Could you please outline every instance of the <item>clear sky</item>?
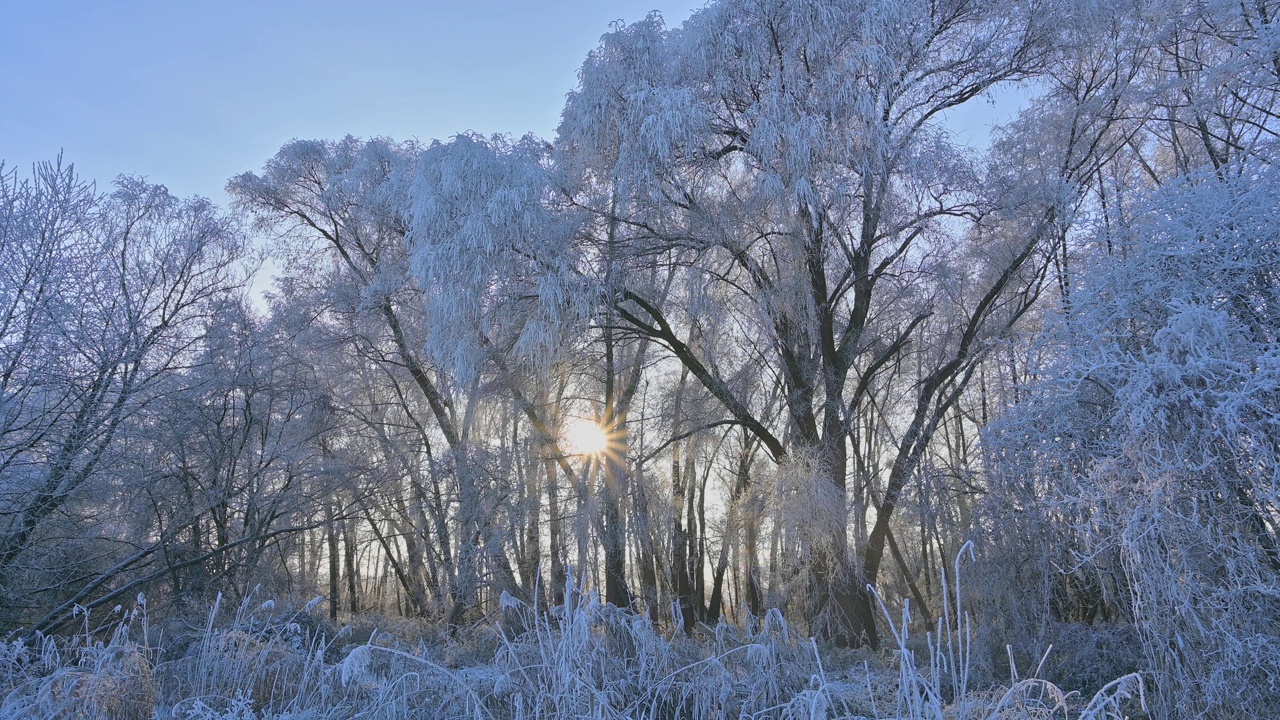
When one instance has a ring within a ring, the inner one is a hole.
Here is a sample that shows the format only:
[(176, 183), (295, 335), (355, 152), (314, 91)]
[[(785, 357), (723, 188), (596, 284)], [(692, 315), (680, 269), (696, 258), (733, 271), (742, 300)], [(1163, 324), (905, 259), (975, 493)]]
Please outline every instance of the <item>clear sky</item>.
[(258, 168), (292, 138), (338, 138), (346, 134), (429, 140), (465, 132), (553, 135), (566, 93), (575, 87), (577, 69), (613, 20), (637, 21), (656, 8), (674, 28), (705, 3), (701, 0), (549, 0), (542, 2), (502, 0), (365, 0), (0, 0), (0, 158), (25, 175), (33, 161), (53, 159), (61, 149), (84, 178), (97, 180), (102, 189), (118, 174), (140, 174), (182, 196), (199, 194), (225, 204), (224, 184), (231, 175)]

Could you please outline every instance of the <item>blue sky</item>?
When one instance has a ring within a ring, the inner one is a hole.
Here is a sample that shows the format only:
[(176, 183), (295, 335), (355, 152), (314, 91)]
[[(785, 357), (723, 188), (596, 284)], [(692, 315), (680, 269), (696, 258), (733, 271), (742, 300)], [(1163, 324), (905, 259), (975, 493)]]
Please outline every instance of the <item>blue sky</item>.
[(575, 86), (577, 68), (613, 20), (636, 21), (655, 8), (675, 27), (705, 3), (701, 0), (560, 0), (542, 3), (480, 0), (468, 2), (410, 1), (190, 0), (139, 1), (0, 0), (0, 158), (24, 175), (32, 162), (54, 158), (61, 148), (82, 175), (104, 186), (118, 174), (140, 174), (182, 196), (200, 194), (224, 204), (223, 186), (230, 175), (259, 168), (281, 145), (293, 138), (337, 138), (346, 134), (429, 140), (465, 131), (552, 135), (567, 92)]

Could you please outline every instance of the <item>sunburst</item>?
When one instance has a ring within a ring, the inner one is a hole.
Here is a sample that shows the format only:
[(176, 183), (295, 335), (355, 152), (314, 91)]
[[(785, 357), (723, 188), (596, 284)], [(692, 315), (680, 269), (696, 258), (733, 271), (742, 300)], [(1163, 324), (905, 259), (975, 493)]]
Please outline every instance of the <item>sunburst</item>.
[(569, 454), (585, 456), (599, 456), (603, 454), (609, 449), (610, 441), (608, 432), (596, 422), (583, 418), (571, 418), (565, 424), (562, 431), (562, 439), (564, 448)]

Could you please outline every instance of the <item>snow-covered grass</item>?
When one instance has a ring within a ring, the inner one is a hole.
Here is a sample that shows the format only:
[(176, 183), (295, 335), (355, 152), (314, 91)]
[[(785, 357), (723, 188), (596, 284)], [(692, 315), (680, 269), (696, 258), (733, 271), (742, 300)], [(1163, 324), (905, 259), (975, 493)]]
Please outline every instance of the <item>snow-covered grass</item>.
[(105, 638), (87, 622), (76, 636), (29, 645), (19, 640), (0, 644), (0, 719), (50, 718), (128, 720), (157, 717), (192, 720), (466, 718), (470, 720), (609, 718), (708, 720), (715, 718), (900, 718), (907, 720), (1054, 718), (1089, 720), (1142, 716), (1144, 688), (1137, 674), (1117, 679), (1087, 701), (1033, 675), (1021, 679), (1013, 666), (1008, 686), (973, 690), (968, 672), (972, 631), (956, 584), (937, 626), (925, 637), (925, 653), (918, 657), (919, 642), (909, 637), (909, 607), (894, 615), (882, 604), (895, 646), (877, 655), (862, 653), (860, 662), (821, 649), (812, 639), (799, 636), (775, 610), (741, 628), (724, 624), (696, 639), (655, 627), (646, 617), (602, 604), (596, 594), (567, 587), (569, 603), (547, 610), (504, 599), (501, 622), (486, 630), (497, 647), (486, 661), (460, 662), (456, 649), (403, 636), (374, 633), (365, 642), (342, 648), (343, 639), (308, 635), (307, 607), (294, 614), (278, 614), (271, 603), (245, 602), (233, 618), (221, 622), (217, 606), (195, 638), (175, 657), (164, 656), (142, 606), (116, 620)]

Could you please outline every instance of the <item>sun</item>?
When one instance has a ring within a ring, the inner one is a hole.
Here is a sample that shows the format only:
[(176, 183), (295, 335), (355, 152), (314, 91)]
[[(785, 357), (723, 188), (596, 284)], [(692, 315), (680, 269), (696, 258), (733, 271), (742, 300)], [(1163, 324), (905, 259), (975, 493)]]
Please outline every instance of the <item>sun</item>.
[(606, 431), (596, 422), (582, 418), (571, 418), (566, 422), (562, 431), (562, 436), (566, 451), (574, 455), (598, 455), (604, 453), (608, 448), (609, 440)]

